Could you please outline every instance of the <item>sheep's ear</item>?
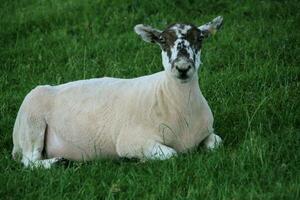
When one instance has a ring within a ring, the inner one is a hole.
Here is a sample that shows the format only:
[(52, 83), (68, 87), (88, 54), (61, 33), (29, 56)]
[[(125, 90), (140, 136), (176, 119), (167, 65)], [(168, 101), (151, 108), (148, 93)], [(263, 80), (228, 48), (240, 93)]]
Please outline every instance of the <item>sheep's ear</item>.
[(146, 25), (140, 24), (139, 24), (134, 27), (134, 31), (140, 36), (141, 36), (142, 39), (147, 42), (153, 42), (151, 43), (158, 42), (159, 42), (159, 38), (162, 31), (158, 30)]
[(203, 25), (198, 27), (198, 28), (202, 33), (205, 37), (207, 37), (214, 34), (219, 30), (223, 23), (223, 17), (219, 16), (215, 18), (212, 21), (207, 23)]

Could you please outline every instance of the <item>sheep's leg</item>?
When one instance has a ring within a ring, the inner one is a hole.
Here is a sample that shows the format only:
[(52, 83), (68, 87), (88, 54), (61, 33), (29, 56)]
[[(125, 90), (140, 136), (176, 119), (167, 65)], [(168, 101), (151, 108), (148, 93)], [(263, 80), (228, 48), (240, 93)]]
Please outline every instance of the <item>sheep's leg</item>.
[(63, 158), (61, 158), (55, 157), (57, 158), (44, 159), (42, 153), (44, 147), (44, 143), (45, 131), (44, 126), (32, 126), (35, 124), (27, 124), (27, 128), (26, 126), (23, 133), (24, 134), (22, 138), (24, 140), (21, 144), (22, 154), (22, 158), (21, 162), (23, 163), (25, 167), (36, 168), (36, 167), (49, 168), (55, 163), (63, 160)]
[(205, 148), (212, 150), (220, 146), (222, 142), (222, 141), (221, 137), (213, 133), (211, 134), (206, 138), (205, 139), (203, 143)]
[(45, 115), (48, 111), (47, 95), (49, 91), (48, 86), (38, 86), (29, 93), (25, 98), (22, 104), (18, 113), (13, 132), (13, 140), (14, 146), (12, 154), (14, 159), (18, 159), (20, 154), (22, 157), (21, 161), (25, 167), (40, 167), (49, 168), (54, 163), (61, 160), (61, 158), (44, 159), (42, 154), (44, 147), (45, 138), (45, 134), (47, 126), (45, 118)]
[(57, 157), (48, 159), (44, 159), (42, 153), (44, 148), (44, 144), (46, 127), (46, 123), (41, 119), (34, 119), (36, 120), (32, 121), (29, 119), (23, 119), (25, 120), (21, 122), (21, 128), (22, 129), (18, 130), (18, 134), (22, 134), (23, 135), (19, 135), (19, 139), (20, 146), (22, 150), (22, 158), (21, 162), (23, 163), (25, 167), (36, 168), (36, 167), (49, 168), (55, 163), (59, 162), (60, 161), (64, 159), (62, 158)]
[(34, 163), (39, 160), (42, 160), (42, 153), (44, 146), (44, 140), (46, 128), (46, 124), (42, 117), (31, 113), (23, 112), (23, 109), (21, 108), (18, 114), (14, 129), (14, 145), (19, 148), (22, 155), (22, 159), (21, 161), (25, 167), (34, 166)]
[(23, 163), (25, 167), (29, 167), (33, 168), (38, 167), (46, 168), (50, 168), (52, 164), (62, 160), (62, 158), (56, 158), (44, 159), (42, 153), (44, 146), (46, 123), (41, 120), (36, 120), (34, 123), (29, 120), (27, 122), (23, 120), (24, 125), (22, 130), (19, 130), (22, 135), (18, 138), (24, 141), (20, 141), (20, 145), (22, 150), (22, 158), (21, 162)]
[(156, 142), (153, 143), (153, 144), (148, 147), (149, 148), (144, 149), (143, 153), (146, 159), (152, 159), (163, 160), (168, 159), (172, 157), (177, 155), (177, 153), (174, 149), (160, 143)]
[(66, 159), (58, 157), (54, 158), (39, 160), (31, 160), (31, 159), (24, 156), (23, 155), (22, 163), (23, 163), (25, 167), (29, 167), (33, 169), (34, 168), (43, 168), (47, 169), (51, 168), (52, 165), (61, 161), (63, 161)]
[[(148, 132), (146, 131), (148, 130), (140, 128), (142, 129), (135, 129), (135, 131), (125, 132), (119, 136), (117, 142), (116, 146), (118, 155), (121, 157), (133, 158), (146, 159), (157, 159), (162, 160), (167, 159), (177, 154), (175, 150), (157, 141), (160, 138), (155, 138), (154, 134), (152, 132)], [(143, 134), (144, 135), (139, 134), (140, 130)]]
[(177, 154), (175, 150), (167, 146), (155, 141), (151, 140), (144, 141), (138, 144), (136, 143), (119, 144), (117, 150), (120, 157), (135, 158), (143, 159), (162, 160), (168, 159)]

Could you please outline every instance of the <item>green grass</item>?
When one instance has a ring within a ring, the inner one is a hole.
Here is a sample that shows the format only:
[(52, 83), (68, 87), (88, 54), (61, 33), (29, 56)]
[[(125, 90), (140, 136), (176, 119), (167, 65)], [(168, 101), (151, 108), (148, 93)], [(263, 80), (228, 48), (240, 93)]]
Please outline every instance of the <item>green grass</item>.
[[(158, 0), (142, 1), (81, 0), (22, 0), (1, 1), (0, 12), (0, 186), (0, 199), (7, 199), (214, 199), (300, 199), (300, 62), (299, 58), (300, 18), (298, 1), (211, 1), (207, 0), (171, 1), (162, 1)], [(100, 160), (84, 163), (71, 163), (69, 167), (58, 166), (48, 170), (39, 169), (33, 170), (25, 169), (11, 158), (13, 124), (19, 107), (24, 97), (31, 89), (40, 84), (59, 84), (74, 80), (106, 76), (129, 78), (153, 73), (162, 70), (160, 51), (157, 46), (145, 43), (133, 32), (134, 25), (140, 23), (148, 24), (162, 29), (173, 22), (188, 22), (200, 25), (219, 15), (223, 15), (225, 23), (221, 31), (205, 42), (202, 52), (203, 65), (200, 71), (200, 86), (214, 113), (216, 130), (224, 140), (224, 146), (215, 152), (208, 152), (202, 149), (164, 161), (141, 162), (132, 160)]]

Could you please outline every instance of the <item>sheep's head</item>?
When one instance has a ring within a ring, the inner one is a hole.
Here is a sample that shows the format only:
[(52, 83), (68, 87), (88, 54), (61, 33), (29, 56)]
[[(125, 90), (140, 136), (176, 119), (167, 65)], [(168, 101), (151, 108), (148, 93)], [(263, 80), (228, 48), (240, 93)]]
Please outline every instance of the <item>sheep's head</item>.
[(174, 24), (170, 26), (163, 31), (158, 30), (148, 26), (140, 24), (135, 26), (134, 30), (137, 34), (141, 36), (144, 41), (148, 42), (157, 43), (161, 47), (162, 53), (162, 60), (165, 71), (173, 77), (177, 78), (183, 82), (187, 82), (196, 74), (198, 69), (201, 62), (200, 60), (201, 48), (203, 39), (213, 34), (221, 27), (223, 19), (220, 15), (210, 22), (198, 27), (190, 24)]

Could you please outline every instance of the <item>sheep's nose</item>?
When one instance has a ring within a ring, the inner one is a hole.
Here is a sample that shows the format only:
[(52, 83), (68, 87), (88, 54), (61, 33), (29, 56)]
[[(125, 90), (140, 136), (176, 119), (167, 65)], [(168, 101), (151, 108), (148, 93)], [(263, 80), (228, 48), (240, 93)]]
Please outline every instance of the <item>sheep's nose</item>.
[(183, 65), (179, 65), (175, 64), (175, 68), (177, 69), (180, 74), (185, 74), (192, 68), (191, 64)]

